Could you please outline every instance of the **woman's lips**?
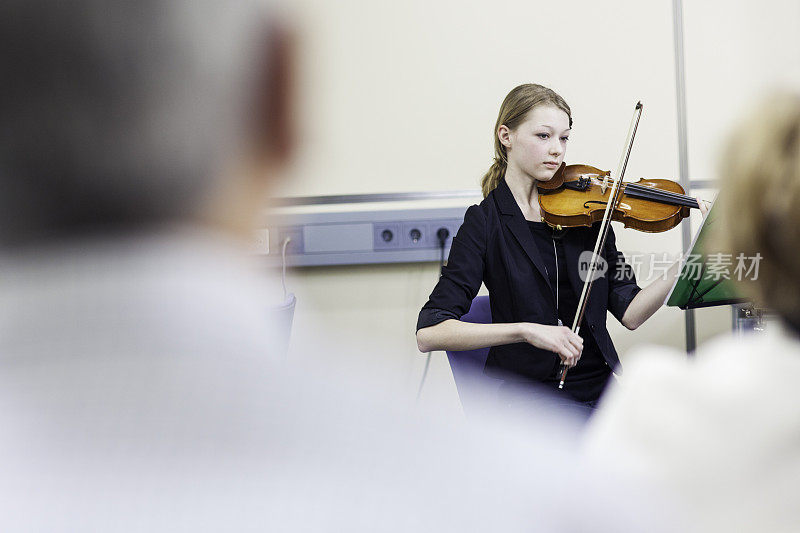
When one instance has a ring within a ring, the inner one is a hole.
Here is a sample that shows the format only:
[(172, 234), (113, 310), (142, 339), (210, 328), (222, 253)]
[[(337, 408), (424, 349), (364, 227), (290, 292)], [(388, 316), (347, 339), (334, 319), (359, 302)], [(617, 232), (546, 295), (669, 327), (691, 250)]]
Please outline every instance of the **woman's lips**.
[(559, 165), (559, 163), (555, 162), (545, 162), (544, 165), (550, 168), (557, 168)]

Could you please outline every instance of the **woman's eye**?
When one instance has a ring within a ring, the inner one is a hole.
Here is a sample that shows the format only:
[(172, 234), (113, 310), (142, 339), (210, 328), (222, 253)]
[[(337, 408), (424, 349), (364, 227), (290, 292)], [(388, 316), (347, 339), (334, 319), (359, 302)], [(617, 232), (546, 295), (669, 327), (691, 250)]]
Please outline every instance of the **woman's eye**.
[(549, 134), (545, 133), (538, 133), (537, 136), (538, 137), (542, 139), (547, 139), (549, 138)]
[(563, 137), (561, 137), (561, 141), (566, 142), (569, 140), (569, 137), (565, 136)]

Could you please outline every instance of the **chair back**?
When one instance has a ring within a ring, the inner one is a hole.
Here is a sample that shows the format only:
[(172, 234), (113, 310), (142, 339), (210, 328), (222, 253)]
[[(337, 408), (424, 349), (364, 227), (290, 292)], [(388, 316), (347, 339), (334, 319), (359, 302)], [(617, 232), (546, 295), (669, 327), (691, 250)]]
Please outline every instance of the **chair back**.
[[(484, 374), (483, 370), (488, 356), (489, 348), (482, 348), (473, 350), (461, 351), (446, 351), (447, 355), (462, 406), (467, 415), (471, 409), (478, 407), (477, 402), (485, 402), (488, 397), (494, 398), (503, 381)], [(468, 312), (461, 317), (461, 321), (476, 323), (492, 323), (489, 296), (479, 296), (474, 299)]]

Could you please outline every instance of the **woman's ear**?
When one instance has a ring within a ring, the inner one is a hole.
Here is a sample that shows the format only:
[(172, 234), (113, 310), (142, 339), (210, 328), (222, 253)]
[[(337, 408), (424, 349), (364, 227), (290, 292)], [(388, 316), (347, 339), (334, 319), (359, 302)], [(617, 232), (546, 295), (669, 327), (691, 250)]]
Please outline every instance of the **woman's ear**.
[(509, 128), (505, 125), (501, 125), (498, 129), (497, 134), (499, 140), (501, 144), (507, 148), (510, 148), (511, 144), (510, 138), (511, 132)]

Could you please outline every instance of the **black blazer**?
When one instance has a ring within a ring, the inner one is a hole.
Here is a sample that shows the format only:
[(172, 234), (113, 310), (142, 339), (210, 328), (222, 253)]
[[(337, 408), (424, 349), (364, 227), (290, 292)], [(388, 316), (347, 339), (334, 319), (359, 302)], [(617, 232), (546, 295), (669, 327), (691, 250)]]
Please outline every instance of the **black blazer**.
[[(557, 325), (555, 294), (548, 280), (544, 264), (528, 225), (504, 179), (500, 183), (479, 205), (472, 205), (467, 211), (462, 225), (453, 239), (448, 261), (436, 286), (419, 314), (417, 330), (451, 319), (457, 319), (466, 314), (483, 281), (489, 290), (493, 323), (530, 322), (551, 325)], [(612, 369), (619, 370), (619, 359), (606, 327), (607, 310), (621, 320), (630, 302), (639, 291), (632, 269), (616, 249), (614, 233), (610, 229), (602, 254), (609, 268), (594, 282), (580, 333), (592, 334), (605, 360)], [(546, 379), (557, 366), (559, 356), (525, 343), (515, 343), (490, 348), (485, 370), (490, 373), (506, 374), (511, 373), (538, 380)], [(577, 297), (581, 294), (583, 284), (579, 272), (579, 255), (588, 250), (590, 257), (599, 231), (599, 223), (591, 227), (572, 228), (566, 231), (563, 241), (569, 279)]]

